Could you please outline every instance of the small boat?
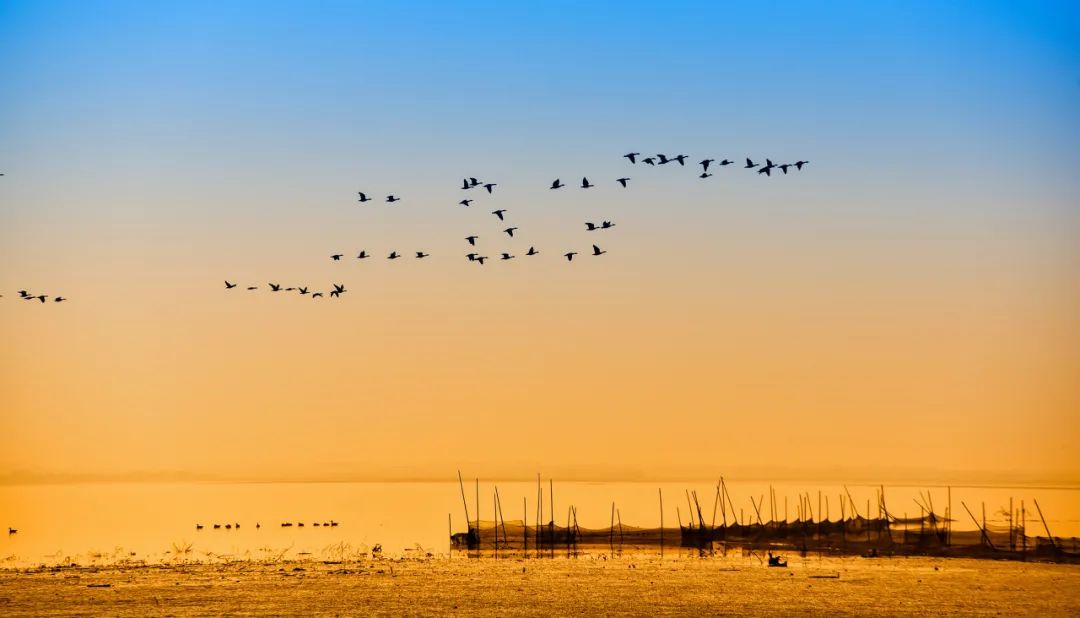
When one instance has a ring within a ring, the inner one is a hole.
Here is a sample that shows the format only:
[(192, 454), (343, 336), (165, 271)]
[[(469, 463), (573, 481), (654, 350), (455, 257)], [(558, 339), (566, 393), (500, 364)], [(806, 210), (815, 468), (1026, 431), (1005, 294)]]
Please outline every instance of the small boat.
[(780, 556), (779, 555), (775, 556), (770, 552), (768, 554), (768, 566), (770, 567), (787, 568), (787, 561)]

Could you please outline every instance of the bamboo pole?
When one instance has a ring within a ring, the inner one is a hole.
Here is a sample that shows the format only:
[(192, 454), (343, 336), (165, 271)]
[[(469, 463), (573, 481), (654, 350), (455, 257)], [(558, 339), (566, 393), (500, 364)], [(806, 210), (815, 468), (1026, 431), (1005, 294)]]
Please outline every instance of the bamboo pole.
[[(461, 495), (465, 511), (467, 528), (468, 530), (470, 520), (468, 510), (466, 497), (464, 491), (463, 484), (463, 480), (459, 469), (458, 473), (459, 479), (459, 487), (461, 491)], [(452, 529), (451, 532), (452, 535)]]
[(612, 556), (613, 556), (614, 552), (613, 537), (614, 539), (615, 508), (615, 504), (616, 503), (612, 502), (611, 512), (611, 516), (609, 532), (609, 549)]
[(1049, 529), (1046, 521), (1041, 510), (1041, 508), (1037, 500), (1033, 500), (1047, 535), (1052, 548), (1056, 551), (1058, 549), (1056, 543), (1052, 534)]
[(981, 536), (984, 542), (992, 549), (996, 549), (993, 545), (988, 536), (983, 526), (980, 526), (979, 522), (970, 510), (963, 501), (960, 502), (969, 515), (981, 533)]
[(663, 559), (664, 551), (664, 528), (663, 511), (662, 488), (658, 488), (659, 499), (660, 507), (660, 550), (661, 560)]
[(527, 497), (523, 496), (523, 558), (528, 559), (528, 539), (527, 516)]

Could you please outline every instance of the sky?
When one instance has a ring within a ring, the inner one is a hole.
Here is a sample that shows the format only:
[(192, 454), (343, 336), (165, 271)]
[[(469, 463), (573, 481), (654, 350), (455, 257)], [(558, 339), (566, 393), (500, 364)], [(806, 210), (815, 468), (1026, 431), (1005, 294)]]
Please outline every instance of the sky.
[[(919, 478), (1080, 482), (1080, 149), (1080, 8), (1069, 2), (440, 3), (406, 2), (62, 2), (9, 0), (0, 4), (0, 378), (0, 481), (101, 478), (365, 479), (452, 478), (458, 468), (495, 476), (623, 479), (733, 476)], [(764, 177), (733, 164), (699, 180), (694, 161), (745, 158), (811, 162), (801, 171)], [(350, 290), (335, 301), (267, 291), (270, 281), (324, 291), (336, 281)], [(688, 154), (688, 167), (631, 165), (626, 152)], [(479, 266), (464, 259), (470, 233), (488, 256), (510, 250), (518, 258)], [(466, 175), (498, 183), (492, 195), (458, 188)], [(20, 301), (19, 288), (70, 299), (60, 304)], [(431, 253), (427, 259), (383, 260), (392, 251)], [(584, 221), (614, 220), (611, 230), (585, 232)], [(595, 241), (608, 253), (586, 256)], [(506, 208), (506, 225), (489, 213)], [(576, 189), (584, 175), (598, 186)], [(377, 198), (359, 205), (357, 190)], [(551, 192), (554, 177), (571, 186)]]

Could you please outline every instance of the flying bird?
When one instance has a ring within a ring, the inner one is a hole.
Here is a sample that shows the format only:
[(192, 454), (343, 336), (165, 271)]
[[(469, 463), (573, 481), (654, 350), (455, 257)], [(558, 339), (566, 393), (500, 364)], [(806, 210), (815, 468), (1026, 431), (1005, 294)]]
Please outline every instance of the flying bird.
[(614, 227), (615, 225), (613, 222), (609, 221), (603, 221), (600, 227), (602, 229), (608, 229)]
[(703, 172), (707, 172), (709, 165), (714, 162), (714, 159), (705, 159), (699, 162), (699, 163), (703, 168)]
[(708, 178), (713, 176), (714, 175), (706, 172), (704, 172), (699, 175), (699, 178), (704, 179)]
[(224, 281), (226, 289), (231, 289), (237, 287), (237, 284), (231, 283), (226, 280)]
[(18, 293), (20, 297), (25, 298), (29, 296), (29, 295), (28, 291), (24, 290), (19, 290)]
[(783, 164), (776, 166), (777, 167), (786, 175), (788, 172), (788, 168), (792, 166), (794, 164)]
[(795, 167), (800, 171), (804, 165), (809, 163), (809, 161), (801, 160), (794, 163)]
[(687, 155), (682, 154), (672, 158), (673, 161), (678, 161), (681, 167), (685, 165), (685, 159), (689, 156)]
[(751, 159), (747, 157), (746, 160), (746, 164), (744, 165), (744, 169), (749, 169), (755, 167), (756, 167), (760, 164), (757, 164), (753, 163)]
[(371, 257), (367, 254), (366, 250), (362, 250), (357, 256), (357, 259), (365, 259), (369, 257)]
[(460, 188), (463, 190), (467, 190), (471, 188), (469, 181), (469, 179), (465, 178), (467, 179), (463, 179), (463, 186)]
[(757, 172), (759, 175), (763, 173), (771, 177), (771, 169), (773, 168), (766, 166), (762, 166)]
[(464, 199), (459, 202), (460, 205), (468, 207), (473, 200), (471, 199)]
[(503, 230), (503, 231), (509, 235), (507, 236), (513, 237), (513, 231), (519, 228), (515, 227), (510, 227)]
[(46, 303), (46, 298), (48, 298), (48, 295), (40, 295), (35, 297), (37, 299), (42, 303)]
[(340, 260), (343, 256), (343, 254), (334, 254), (330, 256), (333, 261), (340, 261)]
[(289, 287), (285, 288), (285, 291), (294, 291), (297, 289), (294, 287)]
[(496, 215), (499, 219), (500, 221), (505, 219), (504, 218), (502, 214), (506, 212), (506, 209), (498, 209), (500, 210), (492, 211), (491, 215), (492, 214)]
[(594, 256), (598, 256), (606, 253), (606, 251), (602, 250), (596, 245), (592, 245), (593, 251), (592, 255)]
[(720, 166), (725, 166), (733, 164), (734, 162), (729, 160), (725, 158), (717, 164)]
[(468, 261), (475, 261), (479, 254), (475, 253), (470, 253), (466, 255)]
[(539, 253), (534, 247), (530, 246), (530, 247), (526, 255), (529, 256), (535, 255)]
[(249, 291), (257, 290), (258, 289), (257, 286), (248, 286), (246, 289)]
[(389, 255), (387, 259), (392, 259), (390, 260), (396, 259), (400, 257), (396, 252), (397, 251), (392, 251), (390, 255)]
[(465, 238), (465, 240), (467, 240), (470, 245), (475, 246), (476, 242), (475, 242), (478, 238), (478, 236), (473, 235)]
[(565, 185), (561, 183), (561, 180), (557, 178), (552, 184), (550, 188), (551, 189), (558, 189), (564, 187)]
[(56, 296), (58, 297), (54, 298), (54, 302), (62, 302), (66, 300), (68, 300), (61, 296)]
[(470, 188), (475, 188), (475, 187), (480, 185), (481, 183), (479, 180), (474, 177), (470, 177), (469, 182)]
[(279, 284), (269, 283), (270, 287), (273, 292), (276, 292), (281, 290), (281, 286)]
[(629, 160), (632, 164), (636, 164), (636, 157), (640, 155), (641, 154), (636, 152), (632, 152), (627, 154), (623, 155), (623, 157), (629, 159)]
[(597, 229), (597, 226), (593, 223), (589, 222), (585, 222), (586, 227), (587, 231), (593, 231)]
[(495, 183), (488, 183), (483, 185), (483, 187), (487, 190), (489, 194), (493, 193), (493, 188), (498, 185)]
[(484, 261), (489, 258), (486, 256), (478, 256), (474, 259), (481, 265), (483, 265)]
[(647, 158), (643, 159), (643, 163), (645, 163), (649, 165), (654, 166), (656, 165), (655, 160), (652, 156)]
[(304, 295), (308, 294), (308, 288), (306, 287), (300, 287), (299, 289), (299, 293), (300, 295)]
[(322, 292), (316, 292), (311, 295), (312, 299), (316, 298), (320, 298), (324, 296)]
[(387, 202), (392, 203), (400, 200), (401, 199), (393, 195), (389, 195), (386, 199)]
[(371, 197), (370, 199), (366, 194), (362, 192), (358, 192), (359, 197), (358, 201), (362, 203), (366, 202), (371, 201)]
[(567, 261), (572, 261), (574, 255), (577, 255), (577, 252), (569, 252), (563, 255), (569, 260)]
[(659, 162), (658, 163), (662, 165), (665, 164), (670, 163), (671, 160), (667, 158), (667, 156), (663, 154), (656, 154), (657, 158), (659, 158)]
[(590, 184), (587, 178), (588, 177), (583, 177), (581, 187), (582, 188), (584, 189), (591, 188), (596, 185), (594, 185)]
[(615, 179), (622, 185), (623, 189), (627, 187), (627, 182), (631, 179), (627, 177), (626, 177)]
[(503, 253), (502, 252), (501, 257), (502, 260), (506, 260), (513, 259), (515, 256), (508, 253)]
[(347, 291), (344, 286), (343, 284), (333, 284), (334, 289), (333, 292), (339, 294), (343, 293)]
[(429, 256), (430, 255), (421, 251), (417, 251), (416, 253), (416, 257), (417, 259), (421, 259)]

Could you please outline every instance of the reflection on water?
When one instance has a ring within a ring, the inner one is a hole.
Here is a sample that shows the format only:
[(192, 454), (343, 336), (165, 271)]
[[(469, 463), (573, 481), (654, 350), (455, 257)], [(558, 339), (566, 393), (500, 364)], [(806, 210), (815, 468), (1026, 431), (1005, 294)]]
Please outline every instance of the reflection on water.
[[(439, 553), (448, 551), (450, 524), (458, 533), (466, 528), (459, 484), (449, 483), (254, 483), (12, 485), (0, 487), (0, 527), (18, 529), (17, 533), (0, 536), (0, 566), (63, 562), (69, 559), (82, 563), (128, 559), (155, 561), (168, 558), (173, 548), (189, 547), (192, 560), (219, 557), (254, 558), (332, 555), (336, 551), (365, 550), (379, 543), (390, 555), (418, 549)], [(624, 524), (657, 526), (660, 519), (658, 487), (664, 492), (664, 525), (672, 526), (688, 517), (686, 491), (696, 492), (706, 521), (713, 517), (715, 487), (699, 482), (676, 483), (554, 483), (555, 520), (564, 521), (568, 507), (574, 504), (581, 527), (608, 527), (614, 501)], [(1033, 503), (1037, 499), (1054, 536), (1080, 536), (1080, 489), (952, 487), (951, 496), (956, 530), (976, 528), (960, 502), (981, 518), (984, 502), (989, 523), (1005, 524), (1011, 496), (1016, 510), (1024, 500), (1029, 535), (1046, 535)], [(794, 521), (800, 494), (816, 514), (821, 491), (821, 511), (838, 520), (841, 497), (849, 492), (861, 514), (876, 507), (875, 487), (803, 484), (774, 484), (776, 516)], [(537, 489), (535, 483), (498, 482), (503, 518), (535, 521)], [(769, 484), (734, 482), (726, 483), (735, 507), (725, 516), (757, 519), (751, 501), (768, 504)], [(897, 517), (918, 516), (927, 491), (925, 487), (886, 486), (886, 507)], [(479, 517), (490, 520), (495, 506), (492, 482), (480, 483)], [(936, 512), (943, 513), (949, 501), (945, 487), (928, 490)], [(476, 519), (476, 487), (471, 482), (465, 486), (470, 517)], [(550, 497), (545, 479), (543, 505), (545, 522), (550, 519)], [(322, 526), (333, 519), (339, 526)], [(717, 510), (717, 523), (725, 515)]]

